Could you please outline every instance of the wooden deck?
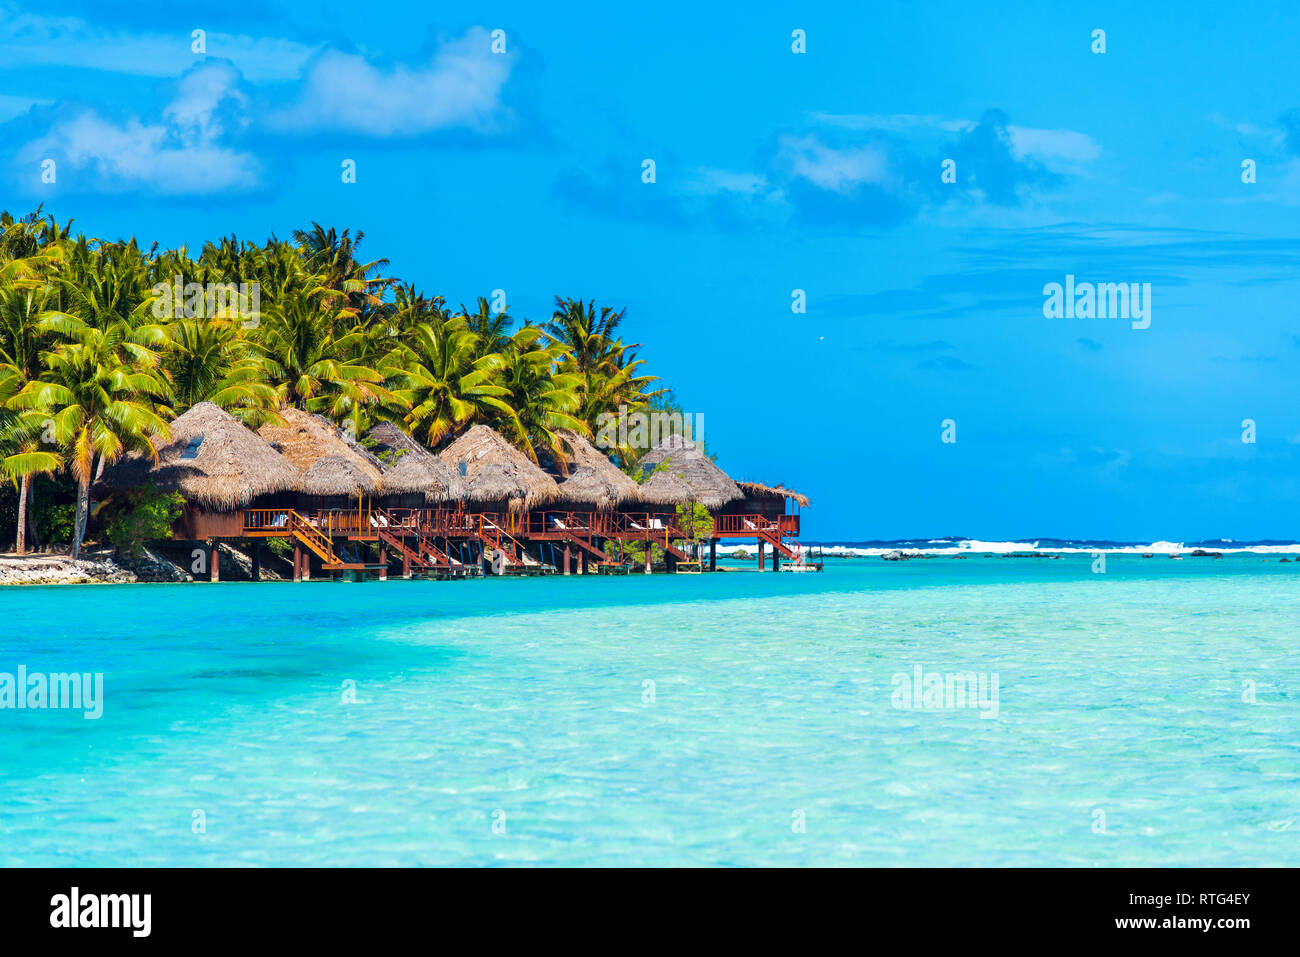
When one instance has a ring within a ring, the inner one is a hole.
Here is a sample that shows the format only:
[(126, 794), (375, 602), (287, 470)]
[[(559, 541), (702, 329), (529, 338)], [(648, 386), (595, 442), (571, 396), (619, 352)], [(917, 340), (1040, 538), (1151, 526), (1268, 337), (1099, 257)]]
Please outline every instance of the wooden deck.
[[(353, 509), (296, 510), (291, 508), (244, 509), (240, 538), (281, 538), (294, 543), (295, 580), (310, 571), (310, 555), (314, 555), (325, 573), (386, 573), (390, 557), (400, 559), (403, 577), (465, 578), (485, 574), (524, 576), (562, 573), (568, 575), (571, 562), (603, 574), (628, 574), (629, 564), (622, 560), (622, 543), (635, 542), (660, 546), (669, 558), (670, 567), (683, 574), (701, 571), (704, 565), (689, 553), (690, 536), (677, 526), (675, 514), (665, 512), (536, 510), (529, 513), (474, 512), (467, 509), (387, 508), (365, 504)], [(795, 539), (799, 530), (799, 515), (778, 516), (724, 514), (715, 516), (711, 545), (725, 538), (750, 538), (772, 548), (774, 570), (781, 559), (796, 560), (800, 553)], [(551, 556), (550, 564), (529, 555)]]

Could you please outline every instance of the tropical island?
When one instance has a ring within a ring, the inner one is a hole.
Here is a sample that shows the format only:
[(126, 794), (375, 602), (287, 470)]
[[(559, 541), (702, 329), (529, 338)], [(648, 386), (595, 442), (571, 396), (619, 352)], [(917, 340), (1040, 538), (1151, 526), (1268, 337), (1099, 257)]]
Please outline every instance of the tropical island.
[(673, 396), (620, 334), (626, 311), (559, 296), (546, 322), (515, 321), (503, 300), (456, 307), (386, 273), (390, 261), (360, 256), (364, 235), (318, 225), (258, 244), (228, 236), (191, 251), (86, 237), (39, 209), (20, 218), (0, 213), (0, 463), (8, 480), (0, 494), (0, 544), (15, 553), (0, 559), (0, 582), (271, 579), (426, 577), (716, 570), (719, 539), (756, 541), (761, 571), (769, 549), (773, 570), (820, 570), (798, 546), (799, 511), (809, 499), (779, 485), (734, 480), (720, 469)]

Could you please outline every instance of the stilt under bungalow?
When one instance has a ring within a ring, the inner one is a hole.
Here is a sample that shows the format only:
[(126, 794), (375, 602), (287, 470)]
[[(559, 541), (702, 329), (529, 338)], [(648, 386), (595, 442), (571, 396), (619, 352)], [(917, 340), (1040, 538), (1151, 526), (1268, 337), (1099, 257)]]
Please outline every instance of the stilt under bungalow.
[[(704, 541), (709, 542), (707, 570), (716, 571), (719, 540), (744, 537), (758, 541), (760, 570), (766, 570), (767, 548), (773, 552), (773, 570), (783, 570), (783, 560), (809, 569), (795, 540), (806, 498), (788, 489), (732, 480), (688, 440), (672, 435), (644, 457), (640, 485), (582, 436), (561, 432), (562, 448), (545, 454), (540, 467), (488, 426), (475, 425), (435, 455), (391, 422), (378, 425), (361, 444), (321, 417), (293, 409), (280, 410), (280, 421), (253, 432), (211, 403), (201, 403), (172, 422), (172, 440), (159, 446), (157, 462), (134, 452), (108, 468), (92, 489), (97, 501), (152, 480), (158, 489), (179, 491), (186, 503), (172, 536), (200, 542), (210, 557), (210, 581), (221, 582), (220, 542), (243, 542), (250, 554), (253, 580), (262, 578), (262, 538), (279, 538), (292, 546), (292, 580), (311, 581), (314, 561), (329, 576), (386, 580), (395, 554), (400, 557), (401, 577), (462, 578), (488, 574), (577, 574), (629, 570), (628, 542), (640, 543), (644, 573), (654, 571), (654, 552), (661, 549), (668, 571), (701, 571)], [(712, 530), (701, 534), (678, 517), (678, 505), (703, 506), (712, 518)]]

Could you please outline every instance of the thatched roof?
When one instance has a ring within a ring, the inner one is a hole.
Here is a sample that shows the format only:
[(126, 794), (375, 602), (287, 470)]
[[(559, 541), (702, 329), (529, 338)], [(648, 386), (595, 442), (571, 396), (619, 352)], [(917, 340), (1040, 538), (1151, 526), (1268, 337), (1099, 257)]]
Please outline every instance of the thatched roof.
[[(729, 502), (744, 497), (739, 487), (690, 440), (679, 434), (673, 434), (664, 439), (641, 459), (644, 479), (641, 489), (642, 500), (652, 504), (670, 504), (697, 503), (709, 509), (717, 509)], [(663, 470), (654, 471), (662, 462), (665, 466)]]
[(802, 507), (810, 507), (810, 501), (806, 496), (793, 490), (787, 489), (783, 485), (771, 486), (756, 482), (738, 481), (736, 483), (746, 497), (754, 498), (767, 497), (781, 497), (792, 500)]
[(384, 468), (382, 479), (384, 492), (403, 494), (422, 494), (430, 504), (462, 500), (466, 494), (465, 483), (453, 468), (423, 447), (419, 442), (392, 423), (377, 424), (366, 436)]
[(440, 452), (440, 458), (459, 475), (463, 462), (466, 497), (469, 501), (508, 501), (511, 509), (528, 509), (554, 501), (558, 495), (558, 487), (553, 479), (493, 429), (484, 425), (475, 425)]
[(279, 410), (279, 415), (286, 422), (284, 426), (265, 424), (257, 433), (302, 472), (307, 472), (322, 458), (336, 456), (349, 462), (370, 481), (372, 489), (380, 481), (382, 466), (378, 459), (347, 436), (330, 421), (320, 416), (289, 407)]
[(379, 459), (387, 465), (395, 464), (398, 458), (408, 452), (415, 452), (433, 455), (424, 446), (394, 423), (385, 421), (377, 424), (370, 429), (366, 436), (367, 445), (372, 448)]
[(567, 430), (558, 433), (568, 450), (568, 476), (559, 483), (560, 500), (593, 505), (598, 508), (613, 508), (625, 502), (640, 500), (640, 487), (636, 481), (622, 471), (602, 452), (581, 435)]
[(157, 447), (157, 464), (147, 455), (132, 451), (107, 469), (95, 485), (96, 492), (111, 492), (139, 487), (151, 480), (160, 491), (178, 492), (191, 502), (222, 511), (246, 506), (255, 496), (298, 489), (303, 478), (299, 471), (264, 440), (213, 403), (201, 401), (170, 424), (171, 440)]
[(302, 490), (308, 494), (326, 496), (355, 496), (360, 492), (372, 493), (380, 486), (378, 479), (365, 471), (354, 461), (339, 455), (328, 455), (320, 458), (304, 473)]

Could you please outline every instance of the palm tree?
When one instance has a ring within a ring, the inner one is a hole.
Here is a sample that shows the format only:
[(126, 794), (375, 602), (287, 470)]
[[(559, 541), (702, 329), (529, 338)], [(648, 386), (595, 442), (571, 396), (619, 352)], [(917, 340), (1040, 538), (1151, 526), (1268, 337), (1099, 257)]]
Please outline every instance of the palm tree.
[(155, 372), (156, 357), (142, 355), (142, 347), (123, 348), (129, 331), (123, 322), (112, 323), (106, 330), (92, 326), (66, 313), (51, 313), (39, 323), (63, 341), (42, 355), (46, 370), (41, 379), (28, 383), (9, 403), (12, 408), (48, 415), (53, 438), (67, 450), (68, 462), (78, 487), (72, 554), (77, 559), (86, 528), (89, 488), (97, 455), (101, 463), (112, 463), (128, 450), (139, 449), (157, 458), (153, 437), (165, 440), (170, 436), (167, 424), (153, 409), (150, 399), (163, 396), (166, 387)]
[(386, 361), (385, 367), (395, 382), (394, 396), (408, 407), (404, 420), (407, 431), (420, 438), (430, 447), (435, 447), (451, 434), (477, 419), (482, 420), (494, 413), (508, 420), (515, 419), (515, 412), (503, 399), (510, 392), (494, 380), (505, 365), (504, 357), (494, 353), (476, 358), (477, 336), (467, 328), (463, 317), (437, 324), (423, 323), (408, 332)]
[(346, 295), (359, 316), (368, 318), (370, 314), (383, 308), (382, 294), (397, 280), (370, 275), (389, 266), (389, 261), (385, 258), (362, 264), (355, 256), (364, 239), (364, 233), (359, 230), (353, 238), (349, 229), (344, 229), (341, 235), (332, 227), (327, 230), (318, 223), (313, 222), (311, 231), (295, 230), (294, 239), (299, 246), (299, 253), (308, 270), (321, 277), (324, 285)]
[(602, 306), (597, 314), (595, 303), (556, 297), (556, 310), (544, 329), (550, 341), (564, 347), (565, 353), (558, 365), (559, 371), (576, 375), (581, 379), (577, 390), (581, 400), (576, 415), (593, 431), (598, 431), (603, 416), (643, 410), (656, 393), (648, 390), (656, 378), (639, 373), (644, 361), (637, 358), (635, 351), (640, 346), (624, 344), (616, 335), (626, 313)]
[(32, 480), (36, 475), (53, 473), (63, 466), (59, 454), (42, 447), (43, 431), (48, 420), (43, 414), (31, 411), (19, 412), (10, 407), (10, 402), (20, 390), (21, 378), (11, 366), (0, 366), (0, 467), (7, 478), (19, 485), (19, 492), (15, 547), (17, 554), (25, 554), (27, 541), (28, 510)]
[(320, 276), (313, 276), (280, 290), (269, 304), (263, 302), (261, 323), (256, 331), (255, 345), (261, 354), (267, 382), (274, 388), (280, 403), (306, 410), (329, 410), (344, 416), (352, 407), (392, 398), (383, 384), (383, 375), (363, 362), (357, 351), (368, 335), (352, 326), (353, 312), (339, 293), (323, 284)]
[(477, 311), (472, 313), (462, 304), (460, 308), (462, 315), (466, 318), (467, 326), (478, 338), (477, 353), (481, 356), (497, 352), (503, 352), (510, 340), (510, 327), (513, 321), (505, 308), (498, 313), (493, 313), (489, 300), (483, 297), (477, 297)]
[(20, 485), (15, 549), (20, 554), (25, 553), (28, 509), (33, 477), (58, 470), (62, 462), (57, 454), (40, 446), (44, 432), (44, 417), (35, 412), (19, 413), (9, 407), (10, 401), (43, 371), (42, 353), (50, 337), (39, 326), (40, 317), (55, 297), (51, 285), (27, 289), (11, 284), (0, 286), (0, 449), (3, 455), (3, 468), (7, 477)]
[(543, 326), (548, 337), (566, 347), (568, 354), (568, 362), (581, 374), (596, 371), (609, 360), (613, 347), (619, 341), (615, 335), (625, 316), (626, 310), (616, 312), (611, 308), (602, 306), (597, 316), (593, 301), (584, 304), (580, 299), (563, 298), (556, 296), (553, 317)]
[(508, 391), (504, 399), (512, 411), (510, 416), (498, 416), (494, 425), (535, 462), (539, 462), (539, 450), (545, 450), (564, 471), (566, 458), (558, 430), (571, 430), (590, 437), (591, 433), (584, 421), (576, 415), (581, 405), (581, 377), (575, 374), (556, 371), (556, 365), (565, 353), (563, 347), (555, 343), (545, 344), (541, 341), (543, 334), (539, 327), (526, 326), (508, 338), (501, 354), (504, 362), (498, 381)]
[(266, 383), (264, 364), (249, 342), (243, 338), (236, 322), (204, 319), (181, 319), (169, 326), (169, 342), (162, 359), (163, 373), (168, 383), (174, 412), (180, 414), (202, 401), (212, 402), (256, 429), (271, 418), (279, 403), (275, 388)]

